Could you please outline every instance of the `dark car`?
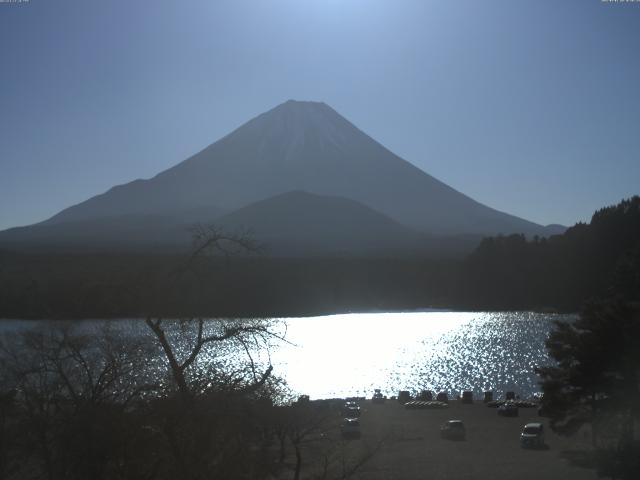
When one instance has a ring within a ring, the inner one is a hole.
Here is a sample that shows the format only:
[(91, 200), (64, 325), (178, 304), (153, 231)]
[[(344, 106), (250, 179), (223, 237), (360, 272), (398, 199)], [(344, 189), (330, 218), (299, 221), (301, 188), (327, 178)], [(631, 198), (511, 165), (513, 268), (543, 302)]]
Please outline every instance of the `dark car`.
[(520, 444), (522, 448), (543, 448), (545, 444), (544, 435), (544, 428), (542, 424), (538, 422), (533, 423), (529, 423), (525, 425), (521, 434), (520, 439)]
[(442, 402), (448, 403), (448, 394), (445, 392), (441, 392), (437, 394), (436, 399), (437, 401)]
[(497, 411), (498, 415), (509, 417), (515, 417), (519, 415), (519, 411), (518, 407), (515, 403), (511, 402), (506, 402), (498, 407)]
[(385, 402), (385, 398), (380, 389), (375, 389), (372, 399), (372, 403), (383, 403)]
[(356, 418), (360, 417), (361, 411), (360, 406), (355, 402), (351, 401), (347, 401), (344, 405), (342, 409), (342, 413), (345, 418)]
[(418, 400), (427, 401), (432, 401), (433, 399), (433, 392), (428, 390), (422, 390), (418, 396), (417, 398)]
[(399, 403), (404, 404), (411, 400), (411, 393), (408, 391), (399, 391), (399, 393), (397, 399)]
[(442, 425), (440, 429), (440, 434), (441, 438), (445, 439), (454, 440), (464, 440), (466, 436), (466, 430), (464, 425), (461, 420), (449, 420)]

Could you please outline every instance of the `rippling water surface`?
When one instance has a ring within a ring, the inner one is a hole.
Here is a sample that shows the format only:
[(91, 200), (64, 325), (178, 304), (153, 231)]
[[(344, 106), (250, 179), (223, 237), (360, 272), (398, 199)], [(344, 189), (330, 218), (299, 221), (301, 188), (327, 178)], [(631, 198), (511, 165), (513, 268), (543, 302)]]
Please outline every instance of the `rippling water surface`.
[(524, 398), (539, 391), (534, 367), (549, 364), (544, 344), (554, 320), (568, 320), (573, 317), (525, 312), (491, 313), (442, 312), (421, 312), (417, 313), (389, 313), (336, 315), (319, 317), (287, 319), (287, 339), (295, 345), (283, 345), (272, 353), (273, 364), (295, 391), (307, 393), (313, 398), (357, 395), (370, 396), (374, 388), (381, 388), (388, 396), (405, 389), (416, 392), (421, 390), (444, 391), (455, 394), (463, 390), (473, 390), (477, 395), (486, 390), (492, 390), (496, 396), (512, 389)]
[[(275, 320), (279, 330), (286, 331), (286, 342), (275, 343), (268, 353), (263, 351), (255, 357), (274, 366), (274, 374), (284, 378), (293, 391), (314, 398), (357, 396), (370, 396), (376, 387), (388, 395), (395, 395), (400, 390), (409, 390), (417, 394), (420, 390), (445, 391), (454, 396), (464, 390), (473, 390), (478, 397), (484, 390), (492, 390), (497, 398), (511, 389), (525, 399), (539, 391), (534, 368), (550, 363), (544, 343), (555, 320), (572, 320), (572, 316), (525, 312), (483, 313), (429, 311), (421, 312), (349, 314)], [(119, 325), (134, 334), (150, 335), (142, 320), (123, 320), (110, 323)], [(203, 352), (202, 363), (227, 361), (237, 355), (232, 352)], [(35, 323), (4, 321), (0, 326), (0, 332), (14, 330)], [(160, 355), (155, 361), (149, 359), (149, 369), (166, 372)], [(176, 329), (177, 338), (189, 338), (188, 333)], [(96, 325), (94, 321), (86, 321), (84, 327)]]

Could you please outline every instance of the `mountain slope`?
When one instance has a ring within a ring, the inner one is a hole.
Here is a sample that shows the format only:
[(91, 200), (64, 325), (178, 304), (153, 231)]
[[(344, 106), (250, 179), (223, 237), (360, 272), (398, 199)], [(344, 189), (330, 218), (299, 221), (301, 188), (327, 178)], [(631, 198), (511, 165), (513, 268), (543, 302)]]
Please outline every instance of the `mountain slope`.
[(255, 118), (190, 158), (148, 180), (139, 180), (117, 187), (61, 212), (44, 223), (49, 224), (132, 214), (147, 214), (162, 215), (211, 206), (228, 211), (289, 191), (301, 190), (320, 195), (337, 196), (352, 199), (378, 211), (411, 228), (438, 235), (511, 233), (544, 234), (544, 227), (487, 207), (460, 193), (397, 156), (362, 132), (324, 103), (289, 101)]
[(269, 253), (280, 255), (338, 254), (399, 253), (412, 253), (424, 248), (425, 240), (424, 236), (355, 201), (338, 197), (320, 196), (301, 191), (294, 191), (272, 197), (247, 206), (220, 218), (215, 222), (230, 231), (249, 229), (254, 237), (265, 246)]
[[(427, 251), (431, 245), (427, 237), (355, 201), (337, 197), (321, 196), (299, 191), (282, 194), (251, 204), (231, 213), (215, 218), (215, 224), (230, 233), (251, 231), (251, 237), (264, 247), (269, 254), (283, 256), (387, 254), (408, 254)], [(55, 223), (45, 223), (29, 227), (14, 228), (0, 233), (0, 244), (20, 249), (38, 249), (45, 245), (56, 249), (91, 250), (183, 250), (191, 246), (191, 230), (194, 225), (187, 215), (183, 218), (146, 214), (131, 214)]]
[(191, 238), (189, 228), (193, 223), (179, 220), (174, 217), (149, 214), (129, 214), (77, 220), (59, 223), (42, 223), (26, 227), (17, 227), (0, 232), (0, 245), (13, 250), (49, 249), (58, 250), (142, 250), (173, 249), (187, 246)]

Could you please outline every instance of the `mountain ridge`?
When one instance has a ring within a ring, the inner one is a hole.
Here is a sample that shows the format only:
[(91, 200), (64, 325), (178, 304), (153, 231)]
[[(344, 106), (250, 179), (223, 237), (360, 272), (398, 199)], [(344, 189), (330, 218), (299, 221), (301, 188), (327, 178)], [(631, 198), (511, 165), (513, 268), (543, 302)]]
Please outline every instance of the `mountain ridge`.
[(413, 230), (430, 235), (489, 235), (519, 233), (544, 236), (559, 231), (556, 227), (545, 227), (486, 206), (445, 184), (392, 152), (359, 129), (325, 103), (289, 100), (255, 117), (197, 153), (149, 179), (140, 179), (113, 187), (107, 191), (66, 209), (37, 225), (50, 225), (130, 215), (149, 215), (179, 218), (183, 215), (195, 221), (209, 221), (204, 215), (193, 215), (197, 211), (217, 210), (222, 215), (287, 192), (302, 191), (316, 195), (349, 199), (359, 203)]

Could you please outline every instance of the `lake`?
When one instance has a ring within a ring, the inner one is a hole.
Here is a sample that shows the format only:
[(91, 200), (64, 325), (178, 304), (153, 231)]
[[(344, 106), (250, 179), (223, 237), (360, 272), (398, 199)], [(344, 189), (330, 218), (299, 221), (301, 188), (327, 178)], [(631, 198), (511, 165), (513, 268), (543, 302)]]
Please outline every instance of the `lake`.
[(273, 365), (282, 372), (292, 388), (316, 398), (355, 396), (370, 396), (376, 387), (389, 396), (402, 390), (417, 392), (421, 390), (446, 391), (453, 396), (463, 390), (473, 390), (478, 397), (484, 390), (492, 390), (496, 396), (511, 390), (525, 398), (540, 390), (534, 368), (550, 363), (544, 343), (555, 320), (571, 320), (573, 316), (525, 312), (483, 313), (429, 311), (431, 312), (352, 314), (287, 319), (287, 339), (295, 345), (282, 346), (272, 353)]
[[(275, 374), (285, 378), (290, 388), (295, 392), (317, 398), (356, 396), (371, 396), (375, 387), (387, 395), (397, 395), (398, 390), (408, 390), (416, 393), (421, 390), (446, 391), (453, 396), (464, 390), (472, 390), (479, 398), (484, 390), (492, 390), (497, 398), (510, 389), (525, 399), (540, 390), (534, 367), (550, 364), (544, 343), (555, 320), (572, 320), (575, 316), (526, 312), (472, 312), (427, 311), (392, 313), (357, 313), (312, 317), (279, 319), (286, 332), (287, 343), (277, 343), (263, 359), (272, 361)], [(147, 332), (141, 320), (121, 320), (114, 323)], [(6, 331), (35, 323), (4, 321), (0, 329)]]

